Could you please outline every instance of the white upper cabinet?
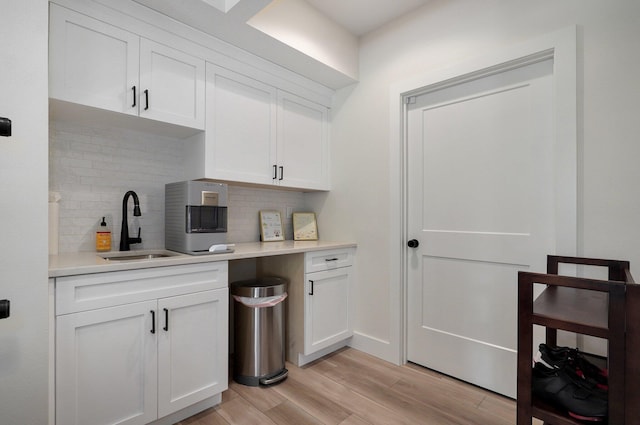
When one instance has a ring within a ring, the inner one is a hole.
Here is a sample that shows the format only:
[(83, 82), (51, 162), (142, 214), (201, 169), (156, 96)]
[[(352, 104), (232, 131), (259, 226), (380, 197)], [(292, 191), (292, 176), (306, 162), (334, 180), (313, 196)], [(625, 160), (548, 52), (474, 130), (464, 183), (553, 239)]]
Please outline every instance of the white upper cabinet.
[(277, 161), (276, 142), (276, 88), (209, 63), (207, 67), (206, 94), (206, 108), (207, 112), (204, 166), (205, 176), (224, 180), (260, 184), (273, 184), (274, 168)]
[(329, 189), (329, 170), (328, 159), (329, 155), (328, 134), (328, 108), (286, 92), (278, 91), (278, 117), (277, 148), (278, 181), (284, 186), (314, 189)]
[(196, 58), (180, 51), (152, 41), (142, 38), (140, 46), (140, 97), (139, 106), (140, 116), (166, 122), (200, 129), (204, 129), (205, 117), (205, 64), (204, 60)]
[(204, 129), (204, 84), (205, 62), (185, 53), (140, 37), (135, 34), (51, 3), (50, 15), (50, 97), (56, 99), (127, 114), (140, 116), (181, 126)]
[(281, 186), (291, 188), (315, 190), (329, 190), (328, 165), (329, 146), (328, 141), (328, 108), (232, 71), (212, 64), (207, 64), (207, 94), (206, 107), (207, 111), (206, 138), (204, 145), (204, 177), (244, 183)]
[(134, 103), (133, 88), (138, 86), (139, 58), (139, 39), (137, 35), (61, 7), (50, 4), (49, 71), (50, 69), (49, 88), (50, 97), (71, 102), (128, 114), (138, 115), (138, 109)]

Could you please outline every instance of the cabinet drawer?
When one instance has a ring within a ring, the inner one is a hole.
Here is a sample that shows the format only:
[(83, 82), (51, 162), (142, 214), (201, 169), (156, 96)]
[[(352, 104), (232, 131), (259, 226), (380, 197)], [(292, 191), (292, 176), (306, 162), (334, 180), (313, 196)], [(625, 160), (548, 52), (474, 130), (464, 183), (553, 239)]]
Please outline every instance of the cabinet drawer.
[(345, 249), (340, 249), (323, 251), (309, 252), (305, 254), (305, 273), (330, 270), (342, 267), (351, 266), (353, 263), (353, 257), (354, 253), (352, 248), (347, 248)]
[(122, 271), (56, 278), (56, 315), (60, 315), (70, 313), (184, 294), (228, 287), (228, 263), (224, 261), (209, 263), (163, 267), (149, 269)]

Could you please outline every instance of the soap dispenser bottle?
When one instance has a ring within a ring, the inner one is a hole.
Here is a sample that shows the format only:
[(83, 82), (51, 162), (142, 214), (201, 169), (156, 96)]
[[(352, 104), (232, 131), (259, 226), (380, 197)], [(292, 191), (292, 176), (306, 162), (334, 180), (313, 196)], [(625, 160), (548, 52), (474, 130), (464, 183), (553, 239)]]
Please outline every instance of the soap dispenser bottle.
[(106, 220), (105, 222), (105, 217), (102, 217), (102, 221), (96, 233), (96, 251), (100, 252), (111, 251), (111, 232), (107, 225)]

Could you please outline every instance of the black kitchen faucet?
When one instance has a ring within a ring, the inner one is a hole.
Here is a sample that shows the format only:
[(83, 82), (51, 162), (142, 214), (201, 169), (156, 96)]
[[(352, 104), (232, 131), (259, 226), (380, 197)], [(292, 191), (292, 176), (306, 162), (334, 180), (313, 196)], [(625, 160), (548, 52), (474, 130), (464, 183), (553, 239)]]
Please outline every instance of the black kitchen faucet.
[(137, 195), (134, 191), (130, 191), (126, 192), (123, 199), (122, 212), (122, 222), (120, 242), (120, 251), (130, 251), (130, 244), (142, 243), (141, 234), (141, 230), (139, 226), (138, 232), (138, 236), (133, 238), (129, 237), (128, 223), (127, 216), (127, 205), (129, 197), (132, 196), (134, 201), (134, 207), (133, 216), (141, 216), (141, 213), (139, 205), (139, 200)]

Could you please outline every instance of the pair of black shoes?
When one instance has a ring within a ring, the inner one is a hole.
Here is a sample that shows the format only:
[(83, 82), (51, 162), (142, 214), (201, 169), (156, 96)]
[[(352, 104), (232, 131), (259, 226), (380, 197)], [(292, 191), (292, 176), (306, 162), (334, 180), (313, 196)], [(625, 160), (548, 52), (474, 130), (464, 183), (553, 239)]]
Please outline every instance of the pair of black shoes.
[(608, 412), (608, 397), (606, 372), (587, 360), (585, 356), (576, 349), (565, 347), (551, 347), (545, 344), (540, 344), (539, 349), (541, 356), (541, 360), (535, 363), (532, 376), (532, 391), (534, 395), (551, 403), (562, 409), (566, 410), (570, 416), (580, 420), (597, 422), (606, 420)]

